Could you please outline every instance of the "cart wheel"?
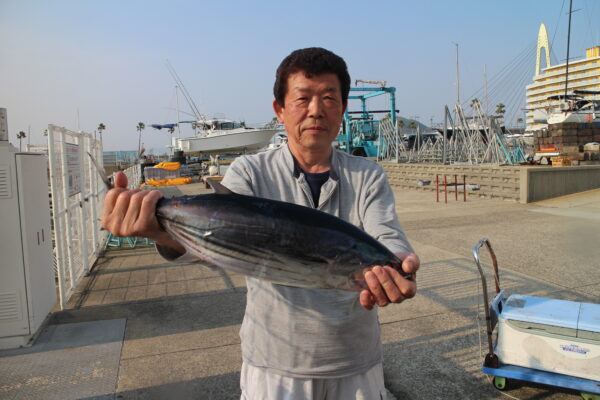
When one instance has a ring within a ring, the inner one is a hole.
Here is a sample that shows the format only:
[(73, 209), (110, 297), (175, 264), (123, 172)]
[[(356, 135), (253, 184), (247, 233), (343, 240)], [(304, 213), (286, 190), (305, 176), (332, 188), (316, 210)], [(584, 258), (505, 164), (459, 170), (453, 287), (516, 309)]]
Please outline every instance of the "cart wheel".
[(493, 380), (493, 386), (499, 390), (505, 390), (507, 386), (507, 380), (505, 377), (495, 376)]
[(600, 400), (600, 395), (581, 392), (581, 397), (585, 400)]

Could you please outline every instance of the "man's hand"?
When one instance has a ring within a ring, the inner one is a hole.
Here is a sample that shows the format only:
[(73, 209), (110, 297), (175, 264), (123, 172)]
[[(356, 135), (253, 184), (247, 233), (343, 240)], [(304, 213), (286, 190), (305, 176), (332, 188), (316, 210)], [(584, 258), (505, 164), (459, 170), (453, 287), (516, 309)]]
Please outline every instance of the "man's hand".
[(380, 307), (386, 306), (390, 303), (400, 303), (406, 299), (414, 297), (416, 293), (416, 273), (420, 265), (420, 261), (417, 255), (413, 253), (397, 253), (396, 255), (403, 260), (401, 267), (403, 271), (412, 275), (411, 279), (404, 278), (397, 270), (389, 266), (375, 266), (364, 272), (365, 280), (369, 288), (361, 291), (360, 296), (360, 304), (370, 311), (376, 303)]
[(169, 247), (183, 254), (186, 250), (166, 232), (160, 228), (158, 221), (155, 215), (156, 205), (162, 195), (158, 190), (147, 191), (138, 189), (132, 190), (127, 189), (127, 178), (124, 173), (118, 172), (115, 177), (114, 188), (107, 192), (104, 203), (102, 219), (102, 226), (116, 236), (124, 237), (133, 236), (147, 237), (162, 246)]

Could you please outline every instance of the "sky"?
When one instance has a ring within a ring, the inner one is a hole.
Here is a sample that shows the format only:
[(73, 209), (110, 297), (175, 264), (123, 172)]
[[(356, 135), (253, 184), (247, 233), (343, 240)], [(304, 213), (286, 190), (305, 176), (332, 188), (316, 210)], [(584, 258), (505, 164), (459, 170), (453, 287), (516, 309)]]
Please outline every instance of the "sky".
[[(498, 78), (497, 102), (507, 103), (524, 98), (525, 84), (530, 84), (535, 66), (535, 44), (540, 23), (545, 23), (552, 43), (553, 58), (559, 62), (565, 61), (569, 0), (520, 0), (486, 1), (479, 0), (363, 1), (256, 1), (46, 0), (0, 0), (0, 107), (7, 108), (10, 141), (18, 146), (16, 136), (19, 131), (31, 132), (26, 140), (34, 144), (44, 143), (43, 130), (50, 124), (93, 133), (101, 122), (108, 128), (103, 133), (104, 150), (136, 150), (138, 141), (137, 123), (142, 121), (148, 126), (142, 133), (142, 142), (149, 151), (163, 149), (170, 141), (168, 133), (150, 128), (149, 124), (176, 122), (175, 83), (166, 66), (168, 59), (202, 113), (257, 124), (273, 119), (272, 90), (276, 67), (294, 49), (316, 46), (328, 48), (346, 59), (352, 79), (381, 80), (396, 88), (396, 103), (400, 116), (417, 119), (428, 125), (442, 121), (445, 104), (451, 107), (457, 100), (457, 43), (461, 102), (488, 85), (493, 88), (494, 77), (510, 69), (524, 71), (502, 80)], [(586, 48), (600, 43), (600, 7), (600, 0), (573, 0), (570, 58), (583, 58)], [(190, 108), (180, 94), (179, 103), (181, 119), (187, 119)], [(372, 109), (387, 107), (387, 98), (373, 99)], [(180, 135), (189, 137), (193, 132), (185, 125)], [(358, 109), (358, 104), (351, 103), (350, 108)]]

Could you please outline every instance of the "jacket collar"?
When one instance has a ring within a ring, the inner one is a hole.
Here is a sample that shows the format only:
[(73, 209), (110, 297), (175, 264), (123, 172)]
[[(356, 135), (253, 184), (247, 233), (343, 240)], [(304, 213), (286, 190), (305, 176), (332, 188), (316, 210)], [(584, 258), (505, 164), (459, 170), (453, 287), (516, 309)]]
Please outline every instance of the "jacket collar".
[[(283, 148), (283, 155), (285, 163), (289, 170), (292, 174), (294, 178), (298, 179), (302, 171), (295, 158), (291, 152), (287, 144)], [(334, 148), (331, 157), (331, 161), (330, 178), (334, 180), (339, 180), (339, 159), (338, 150)]]

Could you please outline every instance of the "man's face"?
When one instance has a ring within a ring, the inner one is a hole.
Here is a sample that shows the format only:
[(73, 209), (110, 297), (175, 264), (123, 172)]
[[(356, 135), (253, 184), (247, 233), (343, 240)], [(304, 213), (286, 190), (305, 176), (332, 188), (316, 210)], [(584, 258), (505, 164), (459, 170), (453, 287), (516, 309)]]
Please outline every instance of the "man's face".
[(342, 96), (339, 78), (334, 73), (327, 73), (307, 78), (304, 72), (300, 71), (289, 75), (287, 83), (287, 90), (284, 100), (284, 107), (280, 106), (275, 100), (273, 106), (279, 121), (284, 124), (288, 137), (288, 142), (292, 151), (305, 152), (312, 152), (329, 151), (332, 142), (338, 134), (345, 107), (342, 101)]

